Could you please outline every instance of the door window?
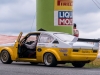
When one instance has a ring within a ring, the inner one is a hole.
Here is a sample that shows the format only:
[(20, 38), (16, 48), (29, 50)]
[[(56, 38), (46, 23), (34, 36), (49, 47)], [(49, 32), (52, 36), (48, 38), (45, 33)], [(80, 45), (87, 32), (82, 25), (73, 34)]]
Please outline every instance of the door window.
[(26, 39), (25, 43), (30, 43), (30, 44), (35, 41), (36, 41), (37, 37), (36, 39), (37, 36), (35, 35), (31, 35)]

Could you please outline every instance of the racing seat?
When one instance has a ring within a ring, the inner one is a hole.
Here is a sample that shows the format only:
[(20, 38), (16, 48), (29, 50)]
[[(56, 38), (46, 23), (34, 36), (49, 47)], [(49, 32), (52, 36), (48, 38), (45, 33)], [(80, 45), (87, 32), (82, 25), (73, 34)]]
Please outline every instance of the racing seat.
[(36, 56), (36, 51), (32, 52), (30, 52), (28, 56), (29, 58), (33, 57), (34, 59)]
[(27, 58), (35, 58), (36, 56), (36, 49), (32, 50), (34, 49), (28, 49), (24, 54), (23, 56)]

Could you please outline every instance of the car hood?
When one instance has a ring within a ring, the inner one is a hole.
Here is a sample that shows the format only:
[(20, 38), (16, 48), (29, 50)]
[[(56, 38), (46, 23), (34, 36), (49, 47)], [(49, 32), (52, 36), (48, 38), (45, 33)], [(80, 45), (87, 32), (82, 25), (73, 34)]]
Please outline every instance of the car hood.
[(14, 46), (14, 43), (7, 43), (5, 44), (0, 44), (0, 46)]
[(84, 42), (75, 42), (71, 45), (73, 45), (73, 48), (77, 48), (90, 49), (98, 49), (100, 48), (92, 44)]

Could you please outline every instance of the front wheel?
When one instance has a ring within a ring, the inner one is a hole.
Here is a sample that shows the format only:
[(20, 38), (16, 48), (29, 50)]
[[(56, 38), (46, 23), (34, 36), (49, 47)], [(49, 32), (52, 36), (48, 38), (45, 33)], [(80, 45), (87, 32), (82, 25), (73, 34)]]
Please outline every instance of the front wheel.
[(2, 63), (7, 64), (11, 64), (12, 62), (11, 57), (8, 51), (4, 50), (1, 52), (0, 58)]
[(53, 67), (57, 65), (57, 61), (55, 57), (52, 53), (45, 53), (44, 58), (44, 63), (46, 66)]
[(74, 62), (72, 64), (74, 67), (83, 68), (81, 67), (85, 66), (86, 63), (82, 62)]

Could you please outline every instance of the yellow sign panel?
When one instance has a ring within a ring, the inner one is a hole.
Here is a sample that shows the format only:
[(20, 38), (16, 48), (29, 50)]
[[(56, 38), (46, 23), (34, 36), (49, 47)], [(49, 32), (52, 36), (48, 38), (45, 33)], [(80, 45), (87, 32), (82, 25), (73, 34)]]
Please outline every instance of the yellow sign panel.
[(73, 0), (55, 0), (54, 6), (54, 10), (68, 10), (72, 11), (73, 9), (72, 8), (73, 4)]

